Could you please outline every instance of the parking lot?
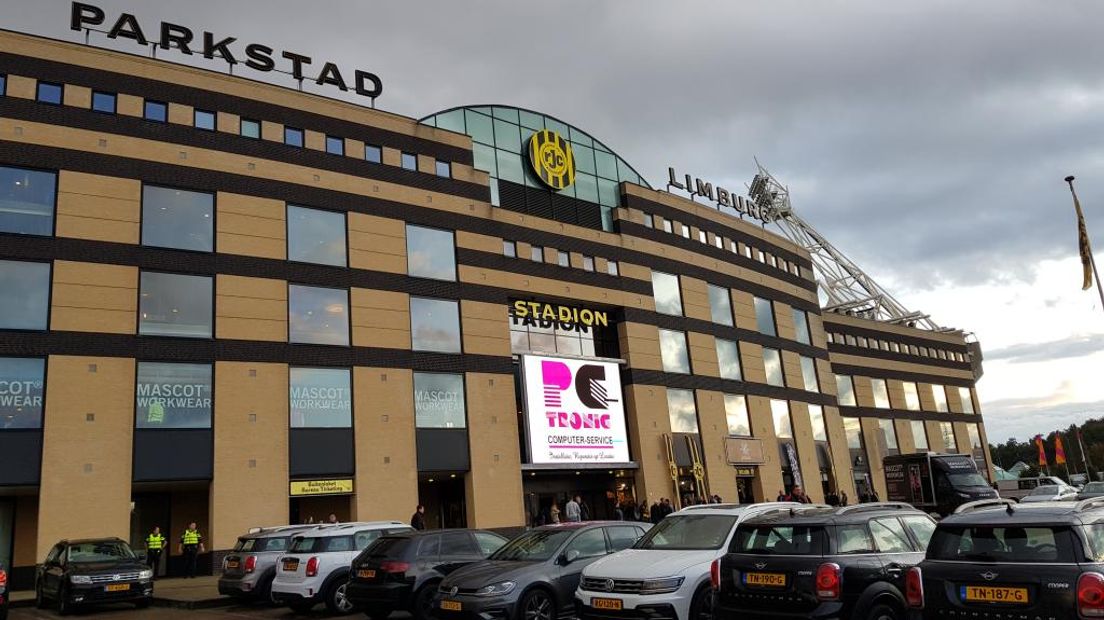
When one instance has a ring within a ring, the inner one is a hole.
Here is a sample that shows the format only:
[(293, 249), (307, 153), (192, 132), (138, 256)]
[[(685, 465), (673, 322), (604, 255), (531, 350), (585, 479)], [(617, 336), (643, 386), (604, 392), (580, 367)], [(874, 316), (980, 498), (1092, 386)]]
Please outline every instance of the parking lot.
[[(71, 617), (87, 617), (102, 620), (177, 619), (199, 619), (203, 620), (227, 618), (278, 619), (292, 619), (333, 617), (327, 615), (323, 607), (319, 606), (310, 614), (296, 614), (285, 608), (276, 608), (237, 606), (200, 610), (191, 610), (153, 607), (143, 610), (136, 610), (130, 605), (116, 605), (79, 611)], [(53, 610), (40, 610), (33, 608), (19, 608), (11, 610), (10, 620), (50, 619), (59, 618)], [(409, 614), (397, 612), (391, 616), (392, 620), (410, 618)], [(363, 617), (360, 613), (351, 617)]]

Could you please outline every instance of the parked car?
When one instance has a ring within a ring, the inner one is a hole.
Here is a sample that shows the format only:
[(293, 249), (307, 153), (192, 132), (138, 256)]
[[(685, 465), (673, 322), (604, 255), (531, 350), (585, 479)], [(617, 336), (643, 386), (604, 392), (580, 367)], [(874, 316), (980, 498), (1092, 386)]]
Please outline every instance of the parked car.
[(1019, 500), (1027, 495), (1034, 489), (1039, 486), (1052, 485), (1060, 485), (1065, 483), (1058, 476), (1034, 476), (1036, 477), (1020, 478), (997, 481), (997, 488), (1000, 498), (1015, 499)]
[(463, 566), (484, 559), (507, 543), (507, 539), (492, 532), (480, 530), (447, 529), (397, 533), (381, 537), (353, 560), (346, 596), (351, 603), (374, 619), (382, 620), (396, 610), (409, 611), (419, 620), (428, 620), (432, 615), (432, 601), (440, 582), (444, 577)]
[(1054, 485), (1050, 484), (1038, 486), (1032, 490), (1025, 496), (1020, 499), (1020, 503), (1031, 503), (1038, 502), (1075, 500), (1078, 493), (1077, 490), (1063, 483), (1060, 485)]
[(754, 517), (738, 526), (730, 548), (713, 575), (716, 590), (713, 617), (717, 620), (809, 619), (902, 620), (906, 611), (905, 572), (923, 559), (925, 547), (936, 525), (927, 513), (902, 502), (860, 504), (841, 508), (808, 507)]
[(1104, 617), (1104, 499), (1098, 498), (1075, 502), (1037, 504), (985, 503), (967, 507), (939, 523), (929, 544), (926, 559), (908, 572), (906, 581), (911, 620), (960, 618), (1019, 619), (1083, 619)]
[(298, 613), (305, 613), (319, 603), (323, 603), (332, 614), (349, 614), (355, 609), (345, 596), (351, 561), (362, 551), (382, 535), (413, 530), (410, 526), (397, 521), (375, 522), (361, 522), (321, 525), (296, 533), (292, 538), (290, 548), (277, 559), (276, 574), (271, 586), (271, 598), (278, 603), (285, 604)]
[(8, 583), (8, 576), (3, 562), (0, 562), (0, 620), (7, 620), (9, 606)]
[(738, 524), (751, 517), (805, 505), (796, 503), (779, 502), (759, 504), (713, 504), (687, 507), (664, 518), (630, 548), (600, 559), (585, 568), (576, 597), (576, 611), (581, 620), (597, 620), (606, 618), (610, 612), (646, 615), (655, 613), (682, 620), (708, 620), (712, 607), (711, 570), (726, 551)]
[(297, 525), (256, 529), (245, 535), (239, 537), (231, 553), (224, 558), (222, 566), (222, 574), (218, 582), (219, 593), (245, 601), (254, 600), (271, 601), (271, 586), (276, 573), (276, 561), (279, 556), (287, 551), (291, 543), (292, 535), (316, 527), (312, 525)]
[(611, 553), (630, 547), (649, 527), (641, 522), (578, 522), (549, 525), (532, 529), (516, 537), (485, 560), (468, 565), (455, 571), (441, 581), (433, 602), (434, 616), (440, 620), (460, 619), (553, 620), (570, 612), (583, 569), (592, 562)]
[(1078, 500), (1082, 500), (1097, 497), (1104, 497), (1104, 482), (1089, 482), (1078, 492), (1077, 497)]
[(66, 615), (79, 606), (102, 603), (131, 602), (141, 609), (150, 605), (153, 593), (153, 571), (138, 559), (126, 542), (117, 538), (61, 540), (51, 548), (42, 564), (37, 567), (35, 583), (36, 605), (43, 609), (52, 600), (59, 615)]

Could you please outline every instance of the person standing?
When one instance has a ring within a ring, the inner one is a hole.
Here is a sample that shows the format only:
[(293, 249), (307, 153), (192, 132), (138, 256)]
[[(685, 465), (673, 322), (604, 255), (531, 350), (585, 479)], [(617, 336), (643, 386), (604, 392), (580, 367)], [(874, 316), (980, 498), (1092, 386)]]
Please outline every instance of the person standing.
[(806, 504), (811, 503), (811, 501), (805, 493), (800, 485), (796, 485), (792, 487), (789, 497), (788, 495), (788, 501), (796, 502)]
[(425, 511), (424, 505), (418, 504), (416, 510), (411, 519), (410, 525), (416, 530), (426, 530), (426, 524), (424, 515)]
[(328, 517), (327, 519), (327, 523), (330, 524), (338, 524), (339, 522), (338, 518), (337, 518), (336, 514), (331, 512)]
[(579, 495), (575, 495), (565, 506), (565, 514), (567, 522), (578, 522), (582, 521)]
[(197, 528), (196, 522), (190, 522), (188, 527), (180, 537), (179, 551), (183, 554), (185, 562), (185, 575), (189, 578), (194, 578), (196, 575), (198, 554), (204, 552), (203, 538)]
[(561, 519), (561, 511), (558, 506), (556, 502), (553, 502), (550, 511), (550, 519), (551, 523), (555, 524), (560, 523)]
[(147, 562), (153, 573), (153, 578), (156, 579), (158, 574), (161, 555), (167, 539), (161, 532), (159, 526), (154, 526), (151, 533), (147, 536), (146, 543), (146, 547), (147, 551), (146, 556)]

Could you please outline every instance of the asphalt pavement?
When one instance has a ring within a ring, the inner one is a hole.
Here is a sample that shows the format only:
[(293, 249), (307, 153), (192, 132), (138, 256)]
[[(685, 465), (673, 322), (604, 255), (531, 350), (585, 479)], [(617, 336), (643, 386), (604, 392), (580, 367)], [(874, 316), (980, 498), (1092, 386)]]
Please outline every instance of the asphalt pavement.
[[(120, 604), (77, 611), (72, 617), (93, 620), (179, 620), (191, 619), (206, 620), (229, 619), (271, 619), (288, 620), (336, 617), (326, 613), (324, 606), (319, 605), (309, 614), (297, 614), (286, 608), (274, 608), (243, 606), (234, 606), (211, 609), (198, 609), (194, 610), (154, 607), (143, 610), (137, 610), (131, 605)], [(56, 619), (60, 617), (53, 611), (30, 608), (11, 609), (9, 620)], [(389, 620), (409, 620), (409, 613), (394, 613)], [(355, 613), (345, 618), (364, 618), (363, 614)]]

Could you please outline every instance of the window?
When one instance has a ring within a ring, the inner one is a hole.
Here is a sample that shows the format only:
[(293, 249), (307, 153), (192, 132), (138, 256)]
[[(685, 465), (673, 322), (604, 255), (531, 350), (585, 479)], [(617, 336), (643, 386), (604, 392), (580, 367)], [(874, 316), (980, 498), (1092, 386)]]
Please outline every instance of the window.
[(47, 328), (46, 320), (50, 311), (50, 263), (25, 263), (21, 260), (0, 260), (0, 329), (9, 330), (43, 330)]
[(466, 416), (464, 375), (457, 374), (415, 372), (413, 376), (413, 382), (416, 424), (417, 428), (466, 428)]
[(815, 360), (813, 358), (805, 356), (800, 356), (800, 364), (805, 391), (815, 392), (819, 392), (819, 386), (817, 376)]
[(478, 550), (475, 546), (474, 542), (467, 532), (459, 531), (461, 532), (448, 532), (441, 534), (440, 551), (440, 555), (445, 558), (454, 558), (460, 556), (474, 556), (479, 554)]
[(293, 261), (340, 266), (346, 266), (346, 214), (303, 207), (287, 205), (287, 226), (288, 260)]
[(954, 434), (953, 425), (951, 422), (940, 422), (940, 429), (944, 450), (946, 452), (953, 453), (957, 452), (957, 445)]
[(902, 525), (897, 519), (888, 518), (871, 520), (869, 523), (872, 535), (878, 551), (885, 553), (902, 553), (914, 551), (911, 542)]
[(365, 147), (364, 157), (366, 161), (373, 163), (382, 163), (382, 149), (378, 146), (366, 144)]
[(472, 533), (480, 549), (482, 555), (486, 556), (496, 551), (504, 545), (508, 540), (490, 532), (474, 531)]
[(827, 442), (828, 438), (824, 416), (823, 409), (820, 405), (809, 404), (808, 407), (814, 442), (815, 441)]
[(797, 308), (791, 308), (797, 341), (803, 344), (811, 345), (811, 338), (807, 314), (806, 312)]
[(681, 235), (685, 238), (689, 239), (690, 237), (690, 227), (684, 224), (682, 225), (681, 226)]
[(848, 375), (835, 375), (837, 390), (837, 399), (840, 406), (857, 406), (852, 377)]
[(435, 160), (435, 172), (437, 176), (445, 178), (451, 178), (451, 165), (449, 162), (440, 160)]
[(754, 306), (758, 331), (762, 334), (770, 336), (775, 336), (777, 335), (772, 302), (766, 298), (754, 297)]
[(6, 75), (0, 74), (0, 96), (6, 95)]
[(619, 276), (619, 266), (617, 261), (609, 260), (607, 263), (607, 271), (608, 275), (615, 276)]
[(212, 424), (212, 364), (167, 363), (155, 362), (137, 362), (136, 404), (136, 429), (151, 429), (211, 428)]
[(33, 358), (12, 358), (0, 357), (0, 431), (11, 429), (36, 429), (42, 427), (42, 420), (45, 373), (45, 360)]
[(543, 262), (544, 258), (544, 248), (540, 246), (534, 246), (531, 246), (530, 253), (530, 257), (532, 261), (539, 262)]
[(59, 84), (39, 81), (37, 85), (36, 100), (41, 103), (60, 105), (63, 100), (63, 85)]
[(325, 139), (325, 149), (327, 153), (342, 156), (345, 154), (345, 147), (344, 138), (327, 135)]
[(290, 367), (289, 372), (289, 424), (291, 428), (348, 428), (352, 427), (351, 376), (350, 370), (346, 368), (318, 368)]
[(503, 243), (503, 256), (514, 258), (517, 254), (516, 242), (512, 241), (504, 240)]
[(707, 288), (711, 312), (711, 318), (714, 323), (730, 326), (734, 326), (730, 292), (727, 288), (709, 284)]
[(924, 422), (919, 420), (911, 420), (910, 424), (913, 440), (913, 442), (917, 452), (925, 452), (929, 450), (929, 444), (927, 438)]
[(876, 378), (871, 380), (874, 404), (876, 408), (888, 409), (891, 407), (886, 382), (884, 379), (878, 379)]
[(673, 222), (666, 218), (663, 222), (663, 228), (666, 233), (673, 233)]
[(617, 552), (631, 547), (641, 535), (640, 531), (637, 527), (631, 526), (613, 526), (606, 529), (611, 545), (612, 551)]
[(650, 214), (643, 214), (643, 223), (645, 227), (650, 229), (654, 227), (654, 217)]
[(214, 131), (216, 127), (216, 115), (214, 112), (196, 109), (194, 112), (194, 126), (199, 129), (211, 131)]
[(46, 236), (53, 235), (57, 180), (57, 173), (4, 166), (0, 166), (0, 232)]
[(413, 350), (432, 351), (450, 353), (461, 353), (460, 325), (458, 311), (458, 302), (449, 300), (410, 297), (410, 307), (412, 346)]
[(259, 121), (243, 118), (240, 121), (240, 135), (247, 138), (258, 139), (261, 137), (261, 125)]
[(722, 237), (718, 236), (714, 236), (714, 246), (718, 248), (719, 249), (723, 249), (724, 244), (723, 241)]
[(656, 311), (662, 314), (681, 316), (682, 312), (681, 295), (678, 276), (656, 271), (652, 272), (653, 295), (656, 307)]
[(304, 146), (304, 133), (302, 129), (290, 127), (284, 127), (284, 143), (287, 145), (300, 148)]
[(144, 117), (146, 120), (163, 123), (167, 121), (167, 113), (168, 109), (166, 103), (157, 101), (146, 100), (144, 103)]
[(921, 405), (916, 382), (909, 382), (907, 381), (902, 383), (904, 391), (906, 409), (913, 411), (920, 411)]
[(968, 437), (970, 442), (970, 446), (972, 450), (979, 450), (982, 446), (979, 429), (977, 424), (967, 424)]
[(856, 450), (862, 449), (862, 432), (860, 420), (857, 418), (849, 418), (845, 417), (841, 419), (847, 443), (849, 449)]
[(774, 429), (776, 437), (782, 439), (788, 439), (793, 438), (793, 432), (788, 401), (771, 399), (770, 405)]
[(557, 264), (561, 267), (570, 267), (570, 256), (568, 252), (558, 251)]
[(958, 387), (959, 398), (960, 398), (962, 413), (971, 414), (975, 413), (973, 405), (971, 390), (967, 387)]
[(452, 231), (429, 228), (412, 225), (406, 225), (408, 275), (450, 281), (456, 281), (456, 268), (454, 235)]
[(294, 343), (336, 345), (349, 346), (349, 336), (348, 290), (291, 284), (288, 288), (289, 334), (289, 342)]
[(583, 255), (582, 258), (583, 268), (585, 271), (594, 272), (595, 268), (594, 258), (591, 256)]
[(678, 373), (690, 373), (690, 367), (685, 332), (660, 329), (659, 334), (663, 372)]
[(893, 455), (898, 453), (898, 444), (893, 420), (887, 419), (878, 419), (877, 421), (882, 440), (881, 446), (884, 452), (889, 455)]
[(707, 235), (705, 231), (699, 229), (698, 234), (698, 239), (700, 243), (707, 243)]
[(728, 432), (732, 436), (751, 436), (750, 422), (746, 396), (742, 395), (724, 394), (724, 402)]
[(930, 518), (925, 516), (904, 516), (900, 518), (904, 523), (905, 527), (912, 533), (918, 542), (921, 549), (925, 550), (936, 528), (934, 521)]
[(693, 390), (675, 389), (668, 388), (667, 397), (670, 423), (672, 432), (681, 433), (698, 433), (698, 423)]
[(115, 93), (111, 93), (98, 91), (93, 91), (92, 95), (91, 108), (93, 111), (110, 114), (115, 114), (117, 110), (117, 97)]
[(567, 546), (565, 553), (570, 555), (574, 559), (582, 559), (602, 556), (607, 554), (605, 535), (602, 529), (597, 529), (586, 530), (578, 534)]
[(864, 524), (855, 524), (853, 525), (838, 525), (836, 529), (837, 535), (837, 553), (842, 555), (847, 554), (870, 553), (874, 552), (874, 548), (868, 532)]
[(719, 371), (721, 378), (733, 380), (742, 380), (741, 359), (740, 361), (739, 347), (737, 342), (718, 338), (715, 341), (718, 361)]
[(209, 277), (155, 272), (142, 272), (140, 276), (139, 334), (145, 335), (196, 338), (212, 338), (212, 287), (213, 279)]
[(415, 154), (403, 152), (401, 155), (401, 167), (406, 170), (417, 171), (417, 158)]
[(764, 348), (763, 353), (764, 364), (767, 382), (770, 386), (785, 387), (784, 375), (783, 371), (780, 351), (778, 349)]
[(214, 194), (148, 185), (144, 185), (142, 199), (142, 245), (208, 252), (213, 251)]

